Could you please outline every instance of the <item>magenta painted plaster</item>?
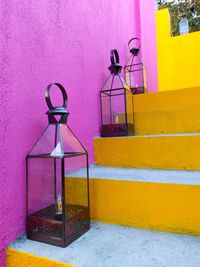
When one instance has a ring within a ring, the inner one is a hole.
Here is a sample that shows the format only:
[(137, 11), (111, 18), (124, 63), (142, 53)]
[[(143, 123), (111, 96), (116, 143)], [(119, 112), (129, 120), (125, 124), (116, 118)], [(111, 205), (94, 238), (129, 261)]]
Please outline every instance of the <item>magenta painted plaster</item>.
[(149, 92), (153, 92), (158, 91), (158, 87), (157, 66), (157, 58), (156, 37), (156, 31), (155, 0), (140, 0), (140, 19), (141, 36), (141, 40), (142, 46), (141, 44), (142, 52), (142, 59), (147, 69), (147, 78), (148, 90)]
[(136, 32), (135, 37), (136, 37), (140, 39), (141, 39), (141, 25), (140, 10), (140, 0), (135, 0), (134, 3), (134, 10), (135, 14), (134, 12), (135, 19), (134, 24), (135, 22), (135, 34)]
[(122, 65), (127, 61), (127, 41), (138, 32), (137, 26), (134, 22), (136, 13), (133, 0), (83, 0), (53, 0), (49, 1), (21, 0), (1, 0), (0, 5), (0, 107), (1, 112), (0, 123), (1, 156), (0, 169), (1, 192), (0, 197), (0, 252), (25, 229), (25, 157), (32, 145), (40, 135), (47, 123), (46, 114), (47, 108), (44, 98), (45, 87), (51, 82), (61, 82), (67, 89), (69, 100), (68, 109), (70, 113), (69, 124), (89, 152), (91, 162), (93, 162), (93, 137), (99, 134), (99, 91), (108, 74), (109, 52), (110, 48), (117, 48), (120, 54)]

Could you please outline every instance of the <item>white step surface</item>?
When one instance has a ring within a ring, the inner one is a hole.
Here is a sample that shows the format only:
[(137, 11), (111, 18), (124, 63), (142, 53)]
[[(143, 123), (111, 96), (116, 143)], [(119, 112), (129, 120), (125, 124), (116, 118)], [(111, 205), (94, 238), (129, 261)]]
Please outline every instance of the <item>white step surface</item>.
[[(200, 185), (200, 171), (193, 171), (171, 170), (148, 169), (128, 168), (122, 168), (108, 167), (97, 165), (91, 165), (89, 173), (90, 178), (107, 179), (115, 180), (134, 181), (147, 182), (164, 183), (181, 184)], [(85, 177), (85, 171), (80, 170), (71, 174), (68, 176), (79, 177)]]
[(66, 248), (61, 248), (41, 243), (35, 241), (27, 240), (25, 236), (22, 236), (10, 245), (15, 249), (62, 262), (72, 264), (79, 267), (162, 267), (200, 267), (200, 238), (187, 235), (173, 234), (146, 230), (142, 230), (114, 225), (93, 222), (92, 225), (91, 230)]

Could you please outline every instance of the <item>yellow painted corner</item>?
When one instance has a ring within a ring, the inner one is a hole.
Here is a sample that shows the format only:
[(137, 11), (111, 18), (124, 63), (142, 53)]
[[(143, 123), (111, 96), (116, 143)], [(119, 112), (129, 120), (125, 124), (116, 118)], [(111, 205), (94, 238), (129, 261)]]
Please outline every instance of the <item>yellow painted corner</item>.
[(18, 251), (12, 248), (8, 247), (6, 253), (6, 267), (75, 267), (75, 266), (68, 264), (66, 264), (56, 261), (41, 257), (37, 256), (24, 252)]

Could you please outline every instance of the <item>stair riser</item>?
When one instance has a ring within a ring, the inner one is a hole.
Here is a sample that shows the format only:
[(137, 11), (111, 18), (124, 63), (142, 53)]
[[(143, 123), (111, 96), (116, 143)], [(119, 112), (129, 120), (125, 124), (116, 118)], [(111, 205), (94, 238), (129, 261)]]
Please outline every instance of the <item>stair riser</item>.
[(108, 166), (119, 167), (142, 168), (174, 169), (191, 170), (200, 170), (200, 136), (189, 136), (167, 136), (145, 137), (137, 137), (115, 138), (96, 138), (94, 141), (95, 154), (96, 164)]
[(135, 118), (135, 134), (137, 135), (158, 134), (179, 133), (183, 133), (200, 132), (200, 108), (190, 108), (192, 109), (172, 110), (162, 110), (142, 112), (135, 112), (134, 116)]
[[(110, 223), (118, 224), (148, 229), (152, 229), (162, 231), (200, 235), (200, 207), (199, 203), (200, 195), (200, 186), (193, 185), (154, 183), (146, 182), (124, 181), (101, 179), (96, 179), (90, 178), (90, 201), (91, 215), (92, 219)], [(84, 178), (70, 178), (66, 184), (71, 195), (71, 200), (78, 201), (74, 204), (80, 204), (84, 202), (84, 199), (80, 200), (82, 195), (78, 189), (78, 188), (82, 188)]]
[(135, 130), (137, 135), (151, 134), (170, 133), (198, 132), (200, 131), (200, 104), (199, 100), (200, 94), (200, 87), (195, 87), (197, 88), (192, 88), (162, 92), (134, 96), (134, 106), (135, 126)]

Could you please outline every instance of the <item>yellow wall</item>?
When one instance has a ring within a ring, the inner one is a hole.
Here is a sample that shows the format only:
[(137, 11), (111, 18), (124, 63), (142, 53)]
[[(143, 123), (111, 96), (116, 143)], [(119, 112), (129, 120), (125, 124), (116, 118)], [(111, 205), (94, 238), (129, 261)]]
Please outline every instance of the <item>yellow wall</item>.
[(197, 87), (200, 85), (200, 54), (199, 50), (200, 46), (200, 31), (180, 36), (171, 37), (170, 30), (170, 17), (168, 9), (158, 10), (156, 16), (157, 40), (158, 64), (158, 85), (159, 91), (163, 91), (170, 90), (186, 88)]

